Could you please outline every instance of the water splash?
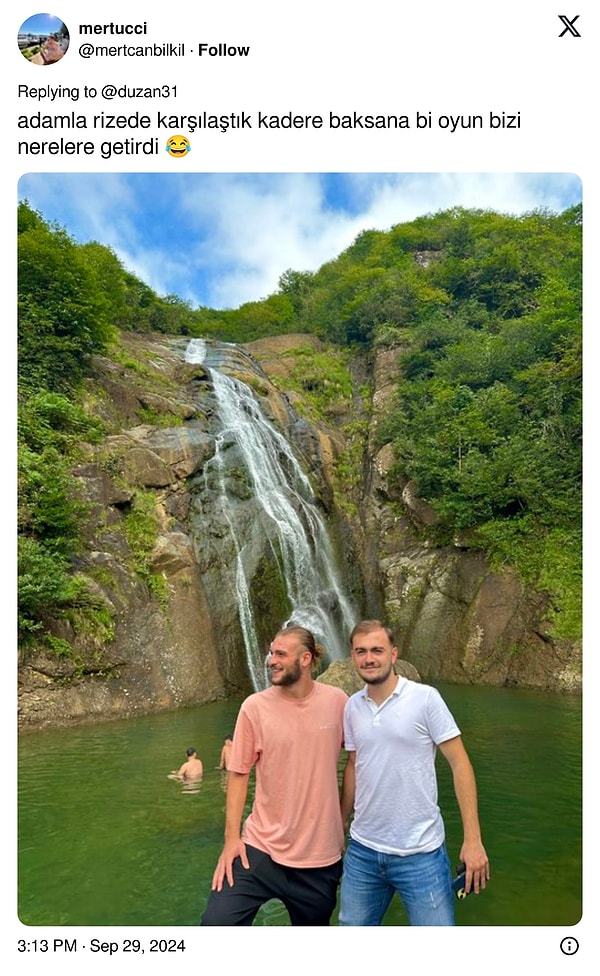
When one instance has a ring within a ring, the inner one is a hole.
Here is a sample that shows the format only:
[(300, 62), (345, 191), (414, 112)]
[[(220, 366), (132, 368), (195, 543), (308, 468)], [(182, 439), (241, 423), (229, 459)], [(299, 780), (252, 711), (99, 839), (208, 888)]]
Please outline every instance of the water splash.
[(229, 352), (246, 360), (256, 373), (257, 367), (238, 346), (222, 344), (213, 348), (205, 340), (192, 339), (184, 355), (187, 362), (203, 364), (211, 376), (220, 426), (214, 456), (205, 468), (206, 473), (216, 477), (220, 499), (220, 510), (229, 529), (236, 557), (235, 586), (249, 672), (256, 690), (266, 687), (263, 655), (259, 647), (244, 564), (244, 549), (240, 547), (230, 498), (226, 486), (226, 453), (235, 443), (261, 513), (261, 523), (275, 554), (291, 608), (290, 620), (308, 628), (325, 647), (331, 660), (345, 657), (346, 638), (354, 623), (354, 615), (341, 581), (327, 529), (320, 515), (310, 483), (286, 439), (265, 417), (250, 388), (238, 379), (230, 377), (210, 366), (211, 361), (223, 363), (223, 354)]

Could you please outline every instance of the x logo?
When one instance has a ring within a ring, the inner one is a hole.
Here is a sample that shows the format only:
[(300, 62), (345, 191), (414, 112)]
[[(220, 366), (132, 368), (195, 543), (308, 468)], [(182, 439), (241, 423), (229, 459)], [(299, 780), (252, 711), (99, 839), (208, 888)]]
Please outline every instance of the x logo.
[(565, 28), (559, 35), (559, 37), (563, 37), (568, 33), (575, 37), (581, 37), (580, 33), (577, 30), (574, 26), (575, 22), (579, 17), (579, 14), (570, 19), (565, 15), (558, 15), (560, 19), (565, 26)]

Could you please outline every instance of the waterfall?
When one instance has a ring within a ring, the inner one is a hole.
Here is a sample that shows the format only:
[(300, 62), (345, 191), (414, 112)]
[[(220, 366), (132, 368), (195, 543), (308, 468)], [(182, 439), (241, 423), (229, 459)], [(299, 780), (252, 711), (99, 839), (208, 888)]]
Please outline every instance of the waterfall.
[[(286, 439), (265, 417), (257, 400), (248, 385), (208, 365), (220, 361), (206, 341), (193, 338), (186, 349), (185, 360), (191, 363), (203, 363), (212, 381), (219, 425), (214, 456), (205, 467), (205, 477), (212, 476), (218, 485), (220, 510), (230, 533), (236, 558), (234, 582), (249, 673), (256, 691), (266, 686), (264, 652), (258, 645), (244, 562), (244, 550), (240, 543), (225, 479), (226, 454), (235, 444), (260, 511), (261, 530), (267, 535), (284, 581), (291, 610), (289, 620), (308, 628), (325, 648), (331, 660), (346, 657), (347, 637), (355, 621), (350, 602), (344, 592), (327, 529), (320, 515), (310, 483)], [(223, 351), (249, 359), (238, 346), (221, 344), (214, 349), (222, 355)], [(259, 372), (255, 363), (252, 370)]]

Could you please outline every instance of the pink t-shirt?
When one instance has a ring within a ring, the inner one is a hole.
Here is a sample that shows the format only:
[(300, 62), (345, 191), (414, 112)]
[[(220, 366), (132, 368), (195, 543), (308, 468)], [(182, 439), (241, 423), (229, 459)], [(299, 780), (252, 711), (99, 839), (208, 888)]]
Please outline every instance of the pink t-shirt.
[(276, 862), (292, 867), (310, 868), (328, 866), (342, 857), (344, 835), (341, 817), (337, 765), (343, 741), (343, 713), (347, 698), (343, 690), (313, 681), (313, 688), (306, 698), (298, 700), (287, 697), (278, 686), (253, 694), (242, 703), (235, 729), (228, 770), (246, 774), (256, 765), (255, 797), (252, 811), (244, 823), (242, 837), (245, 842), (269, 854)]

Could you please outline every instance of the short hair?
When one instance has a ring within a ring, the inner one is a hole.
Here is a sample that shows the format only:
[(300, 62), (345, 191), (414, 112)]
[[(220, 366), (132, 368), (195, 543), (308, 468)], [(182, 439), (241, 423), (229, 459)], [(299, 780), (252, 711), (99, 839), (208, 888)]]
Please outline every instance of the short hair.
[(394, 634), (391, 628), (386, 625), (380, 620), (373, 619), (371, 620), (363, 620), (356, 624), (350, 635), (350, 645), (351, 647), (356, 636), (370, 633), (375, 630), (383, 629), (393, 648), (397, 645)]
[(283, 636), (292, 635), (296, 636), (305, 650), (309, 651), (315, 664), (324, 654), (325, 650), (321, 645), (316, 642), (313, 633), (302, 626), (291, 623), (287, 625), (278, 632), (276, 636)]
[(190, 757), (196, 753), (196, 749), (192, 747), (190, 747), (186, 750), (186, 754), (189, 758)]

